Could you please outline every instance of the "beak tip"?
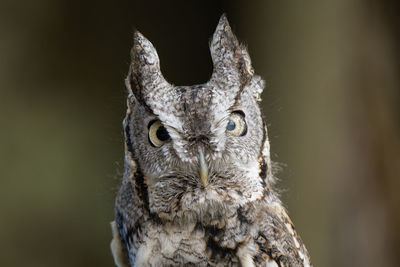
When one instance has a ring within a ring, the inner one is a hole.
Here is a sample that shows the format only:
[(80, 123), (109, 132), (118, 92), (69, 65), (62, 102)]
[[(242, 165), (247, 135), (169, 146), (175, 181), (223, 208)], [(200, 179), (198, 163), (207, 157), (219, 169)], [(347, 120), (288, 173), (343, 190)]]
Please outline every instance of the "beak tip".
[(201, 182), (204, 188), (205, 187), (206, 187), (208, 183), (208, 167), (204, 157), (204, 155), (201, 149), (199, 149), (199, 155), (200, 155), (199, 159), (200, 167), (200, 176)]

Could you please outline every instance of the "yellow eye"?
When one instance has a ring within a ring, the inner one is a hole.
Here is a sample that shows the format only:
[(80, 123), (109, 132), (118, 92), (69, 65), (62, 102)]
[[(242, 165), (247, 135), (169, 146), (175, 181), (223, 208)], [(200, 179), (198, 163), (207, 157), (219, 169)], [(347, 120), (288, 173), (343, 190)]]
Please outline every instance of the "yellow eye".
[(226, 128), (227, 132), (233, 135), (238, 136), (244, 136), (247, 132), (247, 126), (244, 118), (244, 114), (241, 112), (236, 112), (238, 111), (231, 113)]
[(164, 143), (170, 139), (170, 137), (167, 130), (166, 129), (162, 124), (160, 120), (154, 120), (149, 123), (148, 129), (149, 127), (148, 137), (151, 145), (155, 147), (161, 147)]

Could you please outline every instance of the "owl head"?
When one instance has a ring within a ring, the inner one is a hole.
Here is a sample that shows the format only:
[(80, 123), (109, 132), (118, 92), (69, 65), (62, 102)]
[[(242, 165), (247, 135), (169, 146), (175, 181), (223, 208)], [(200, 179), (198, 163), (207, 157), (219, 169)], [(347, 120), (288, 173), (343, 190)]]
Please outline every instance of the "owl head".
[(210, 43), (210, 50), (214, 68), (210, 80), (204, 84), (189, 86), (177, 86), (167, 82), (160, 70), (160, 62), (156, 51), (152, 43), (137, 31), (134, 36), (134, 44), (131, 54), (132, 61), (126, 83), (129, 94), (127, 115), (124, 121), (126, 152), (126, 168), (135, 174), (125, 179), (131, 179), (146, 209), (163, 220), (195, 220), (205, 222), (224, 215), (227, 210), (241, 206), (250, 201), (264, 197), (271, 179), (267, 133), (258, 104), (264, 84), (262, 79), (254, 73), (247, 50), (238, 41), (232, 32), (226, 17), (223, 14)]

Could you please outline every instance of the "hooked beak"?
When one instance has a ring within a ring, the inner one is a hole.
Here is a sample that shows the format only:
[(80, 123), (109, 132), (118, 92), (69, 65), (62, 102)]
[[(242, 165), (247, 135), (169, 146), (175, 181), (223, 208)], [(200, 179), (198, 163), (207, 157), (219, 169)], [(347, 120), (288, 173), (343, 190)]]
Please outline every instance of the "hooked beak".
[(207, 186), (208, 178), (208, 167), (206, 162), (204, 156), (203, 152), (201, 148), (199, 148), (199, 158), (200, 170), (199, 168), (200, 177), (203, 187), (205, 187)]

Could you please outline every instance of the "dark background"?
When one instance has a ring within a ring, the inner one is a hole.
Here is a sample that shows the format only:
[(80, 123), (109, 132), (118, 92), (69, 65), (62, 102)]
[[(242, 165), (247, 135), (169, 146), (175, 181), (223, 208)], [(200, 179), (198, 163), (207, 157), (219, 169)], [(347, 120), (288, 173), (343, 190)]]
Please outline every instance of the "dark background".
[(262, 104), (269, 127), (273, 159), (285, 166), (279, 174), (283, 199), (296, 226), (311, 254), (315, 266), (395, 266), (400, 252), (400, 201), (399, 186), (400, 160), (399, 19), (396, 1), (361, 0), (263, 1), (98, 1), (54, 0), (18, 1), (5, 0), (0, 5), (0, 227), (0, 266), (113, 266), (109, 246), (111, 235), (109, 223), (113, 218), (113, 203), (123, 169), (123, 136), (121, 122), (125, 112), (125, 97), (124, 78), (127, 72), (134, 28), (139, 29), (157, 48), (165, 77), (172, 83), (183, 85), (206, 82), (213, 71), (207, 43), (222, 13), (226, 12), (235, 33), (248, 47), (255, 70), (267, 81)]

